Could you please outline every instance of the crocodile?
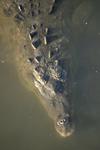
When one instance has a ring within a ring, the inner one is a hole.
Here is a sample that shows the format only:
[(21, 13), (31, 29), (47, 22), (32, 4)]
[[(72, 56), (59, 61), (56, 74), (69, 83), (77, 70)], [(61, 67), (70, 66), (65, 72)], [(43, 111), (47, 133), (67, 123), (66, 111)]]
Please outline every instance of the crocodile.
[[(87, 20), (91, 17), (93, 5), (89, 2), (83, 2), (85, 1), (79, 2), (78, 0), (75, 5), (73, 1), (69, 2), (65, 0), (25, 0), (27, 1), (21, 0), (15, 0), (8, 5), (8, 8), (4, 9), (5, 14), (9, 16), (13, 16), (14, 21), (22, 28), (22, 32), (25, 36), (24, 40), (25, 42), (24, 44), (16, 54), (16, 61), (19, 68), (20, 72), (27, 81), (31, 86), (31, 87), (35, 85), (41, 95), (41, 101), (43, 105), (46, 109), (49, 115), (54, 121), (54, 125), (56, 130), (60, 135), (64, 137), (68, 136), (72, 134), (74, 130), (73, 115), (73, 103), (74, 93), (73, 95), (74, 90), (73, 85), (73, 68), (72, 57), (69, 52), (70, 49), (73, 49), (72, 43), (73, 41), (73, 35), (74, 37), (74, 43), (81, 32), (84, 30), (84, 26)], [(64, 15), (65, 11), (68, 19), (65, 19), (66, 16)], [(63, 6), (64, 10), (62, 12), (61, 9)], [(66, 34), (63, 33), (65, 28)]]

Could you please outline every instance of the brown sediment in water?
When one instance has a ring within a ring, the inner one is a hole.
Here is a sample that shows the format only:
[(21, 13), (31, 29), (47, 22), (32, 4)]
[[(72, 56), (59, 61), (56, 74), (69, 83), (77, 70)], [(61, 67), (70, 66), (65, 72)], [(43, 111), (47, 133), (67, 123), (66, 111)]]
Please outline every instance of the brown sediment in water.
[[(71, 134), (73, 130), (72, 108), (73, 92), (73, 84), (72, 86), (73, 81), (72, 60), (71, 56), (69, 52), (69, 48), (71, 44), (71, 36), (69, 37), (70, 33), (68, 28), (68, 36), (63, 32), (61, 24), (62, 13), (60, 11), (56, 12), (58, 7), (54, 4), (58, 1), (40, 1), (39, 3), (35, 0), (35, 9), (33, 13), (33, 3), (26, 1), (27, 2), (21, 1), (17, 3), (17, 2), (11, 4), (5, 9), (5, 13), (11, 15), (11, 19), (15, 18), (14, 19), (16, 23), (16, 27), (18, 24), (17, 32), (12, 33), (19, 36), (14, 38), (18, 40), (18, 50), (15, 52), (16, 56), (16, 64), (18, 68), (18, 73), (22, 75), (26, 81), (27, 85), (25, 86), (28, 87), (32, 90), (34, 90), (34, 84), (42, 95), (41, 101), (48, 113), (53, 119), (55, 123), (55, 127), (58, 132), (63, 136), (67, 136)], [(48, 32), (46, 31), (48, 27)], [(77, 10), (76, 13), (77, 15)], [(74, 23), (75, 25), (75, 20)]]

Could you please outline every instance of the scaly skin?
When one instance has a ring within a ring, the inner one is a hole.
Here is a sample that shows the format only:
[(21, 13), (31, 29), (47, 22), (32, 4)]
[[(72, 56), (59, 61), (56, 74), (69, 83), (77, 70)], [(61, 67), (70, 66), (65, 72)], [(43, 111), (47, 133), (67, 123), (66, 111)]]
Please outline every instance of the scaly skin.
[[(73, 131), (72, 107), (73, 92), (72, 87), (73, 74), (72, 71), (72, 60), (67, 50), (69, 46), (71, 36), (69, 36), (71, 32), (68, 28), (68, 36), (62, 32), (62, 28), (61, 24), (64, 23), (58, 20), (62, 17), (62, 14), (59, 10), (57, 15), (57, 6), (66, 4), (67, 7), (67, 2), (62, 4), (63, 1), (57, 0), (59, 1), (41, 0), (38, 1), (34, 0), (27, 1), (22, 0), (18, 0), (10, 4), (8, 11), (6, 9), (6, 13), (14, 16), (15, 21), (22, 22), (22, 26), (26, 26), (26, 35), (25, 40), (27, 44), (24, 45), (24, 49), (20, 50), (16, 58), (20, 71), (23, 75), (27, 82), (31, 83), (31, 85), (35, 85), (41, 94), (42, 98), (42, 103), (46, 109), (49, 115), (53, 118), (55, 127), (58, 133), (64, 137), (69, 136)], [(81, 5), (77, 4), (78, 9), (72, 11), (72, 20), (77, 30), (77, 22), (76, 24), (78, 10), (80, 12)], [(89, 13), (88, 15), (89, 17), (91, 12), (89, 8)], [(83, 6), (86, 7), (86, 5), (84, 2)], [(55, 16), (51, 15), (55, 12)], [(74, 26), (70, 23), (71, 24), (70, 28)], [(65, 51), (65, 55), (63, 55), (64, 53)], [(76, 33), (72, 34), (75, 35)], [(84, 19), (84, 13), (83, 16)], [(86, 21), (87, 17), (85, 20)]]

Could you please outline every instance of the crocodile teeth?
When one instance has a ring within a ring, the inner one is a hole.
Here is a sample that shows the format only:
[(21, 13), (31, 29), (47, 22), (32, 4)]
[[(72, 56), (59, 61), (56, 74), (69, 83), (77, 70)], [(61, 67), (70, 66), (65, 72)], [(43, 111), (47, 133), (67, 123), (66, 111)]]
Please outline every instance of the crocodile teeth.
[(42, 58), (42, 56), (39, 56), (34, 58), (37, 63), (41, 63), (40, 62)]
[(32, 24), (32, 29), (35, 30), (36, 28), (36, 24)]
[(31, 32), (29, 35), (30, 40), (31, 40), (37, 35), (37, 31), (33, 31), (35, 32)]
[(55, 66), (58, 66), (58, 62), (59, 64), (58, 60), (55, 60), (54, 62)]
[(33, 58), (28, 58), (28, 61), (32, 63), (33, 62)]
[(49, 29), (48, 28), (45, 28), (45, 33), (47, 36)]
[(43, 85), (46, 84), (47, 80), (47, 78), (45, 74), (45, 68), (37, 67), (37, 69), (36, 67), (33, 73), (33, 74), (37, 80), (39, 82)]
[(18, 4), (18, 9), (23, 12), (25, 11), (23, 6), (20, 4), (19, 6)]
[(49, 52), (48, 56), (49, 54), (49, 58), (51, 58), (52, 57), (59, 52), (59, 48), (54, 49), (56, 50), (50, 51)]
[(31, 42), (32, 47), (36, 50), (39, 46), (40, 45), (40, 41), (38, 40)]
[(48, 55), (48, 57), (51, 58), (51, 52), (49, 50)]
[(15, 17), (15, 18), (19, 20), (23, 20), (24, 18), (24, 17), (20, 11)]
[(47, 45), (47, 38), (48, 37), (44, 36), (44, 44)]

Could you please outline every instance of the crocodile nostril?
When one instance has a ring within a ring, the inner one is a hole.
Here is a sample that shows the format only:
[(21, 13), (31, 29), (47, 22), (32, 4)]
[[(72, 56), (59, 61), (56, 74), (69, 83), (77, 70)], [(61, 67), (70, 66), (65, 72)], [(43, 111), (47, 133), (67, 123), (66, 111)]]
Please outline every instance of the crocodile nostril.
[(62, 125), (65, 124), (66, 120), (64, 119), (61, 120), (57, 122), (58, 125)]

